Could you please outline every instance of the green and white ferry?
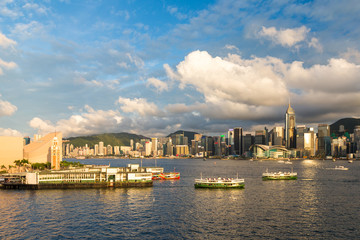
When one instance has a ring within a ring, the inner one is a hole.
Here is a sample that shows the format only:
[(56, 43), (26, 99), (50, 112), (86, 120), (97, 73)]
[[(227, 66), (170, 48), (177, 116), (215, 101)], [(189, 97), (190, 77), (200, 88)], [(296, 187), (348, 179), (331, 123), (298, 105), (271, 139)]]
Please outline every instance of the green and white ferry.
[(202, 178), (202, 177), (199, 179), (195, 179), (195, 185), (194, 183), (195, 188), (208, 188), (221, 189), (219, 188), (231, 189), (235, 188), (236, 189), (241, 189), (245, 187), (244, 179), (234, 178), (220, 178), (222, 177), (214, 178)]
[(268, 169), (266, 169), (266, 172), (262, 174), (262, 179), (265, 180), (296, 180), (297, 178), (297, 173), (292, 171), (290, 172), (281, 172), (283, 171), (275, 172), (268, 172)]

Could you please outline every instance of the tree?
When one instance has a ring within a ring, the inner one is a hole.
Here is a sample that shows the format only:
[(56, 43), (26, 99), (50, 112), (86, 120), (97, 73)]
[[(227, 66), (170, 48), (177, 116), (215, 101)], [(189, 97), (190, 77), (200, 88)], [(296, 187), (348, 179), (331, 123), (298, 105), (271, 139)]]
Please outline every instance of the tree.
[(16, 160), (14, 161), (15, 165), (20, 167), (26, 165), (24, 164), (29, 164), (29, 161), (27, 159), (24, 159), (20, 160)]

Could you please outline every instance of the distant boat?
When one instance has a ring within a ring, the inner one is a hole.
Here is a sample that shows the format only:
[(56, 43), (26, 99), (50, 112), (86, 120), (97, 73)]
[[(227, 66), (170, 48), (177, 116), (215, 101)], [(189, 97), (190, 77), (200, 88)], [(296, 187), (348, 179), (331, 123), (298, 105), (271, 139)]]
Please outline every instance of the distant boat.
[(284, 163), (284, 160), (279, 160), (278, 163)]
[(167, 173), (153, 173), (152, 180), (176, 180), (180, 179), (180, 172), (171, 172)]
[(262, 179), (265, 180), (296, 180), (297, 178), (297, 173), (292, 171), (293, 172), (281, 172), (283, 171), (275, 172), (268, 172), (268, 168), (265, 173), (262, 174)]
[(353, 163), (353, 160), (348, 160), (349, 163)]
[(294, 164), (289, 160), (287, 161), (283, 162), (286, 164)]
[(343, 166), (335, 166), (335, 168), (327, 168), (325, 169), (332, 170), (347, 170), (349, 169)]
[(203, 158), (203, 161), (206, 161), (206, 158)]
[(195, 179), (195, 185), (194, 183), (195, 188), (203, 188), (224, 189), (222, 188), (229, 189), (241, 189), (245, 187), (244, 179), (235, 178), (220, 178), (222, 177), (214, 178), (202, 178), (202, 177), (199, 179)]

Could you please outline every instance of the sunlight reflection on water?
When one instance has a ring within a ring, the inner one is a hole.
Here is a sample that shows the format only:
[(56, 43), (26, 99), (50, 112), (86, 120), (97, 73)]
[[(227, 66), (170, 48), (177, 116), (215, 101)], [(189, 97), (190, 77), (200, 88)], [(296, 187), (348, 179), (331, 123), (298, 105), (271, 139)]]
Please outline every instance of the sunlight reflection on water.
[[(0, 207), (2, 222), (0, 226), (0, 237), (6, 239), (47, 239), (51, 238), (120, 239), (238, 239), (246, 238), (255, 239), (307, 239), (311, 238), (336, 239), (354, 239), (360, 235), (357, 224), (360, 220), (359, 214), (360, 207), (356, 199), (360, 198), (360, 189), (357, 185), (360, 181), (360, 162), (354, 162), (349, 167), (349, 171), (326, 171), (327, 167), (332, 166), (333, 162), (314, 160), (296, 161), (290, 166), (271, 161), (226, 161), (216, 160), (216, 166), (212, 161), (192, 160), (166, 160), (162, 159), (157, 161), (158, 166), (163, 166), (168, 172), (174, 168), (181, 173), (181, 179), (176, 181), (164, 181), (154, 182), (154, 188), (59, 190), (24, 191), (18, 190), (10, 191), (1, 190)], [(220, 176), (229, 177), (238, 175), (245, 180), (245, 189), (194, 189), (194, 179), (199, 177), (201, 172), (205, 175), (215, 177)], [(292, 168), (298, 173), (298, 180), (288, 181), (261, 181), (261, 173), (267, 169), (287, 171)], [(126, 165), (128, 160), (111, 160), (112, 167)], [(144, 159), (144, 165), (151, 166), (153, 161)], [(89, 160), (101, 164), (103, 160)]]

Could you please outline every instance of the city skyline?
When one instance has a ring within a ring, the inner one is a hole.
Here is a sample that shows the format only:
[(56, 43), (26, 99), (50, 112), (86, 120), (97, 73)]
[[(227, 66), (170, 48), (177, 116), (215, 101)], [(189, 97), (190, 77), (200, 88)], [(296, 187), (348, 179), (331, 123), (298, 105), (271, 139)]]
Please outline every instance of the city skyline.
[(212, 135), (223, 133), (232, 128), (242, 127), (245, 133), (261, 129), (265, 126), (284, 126), (284, 117), (289, 99), (296, 114), (296, 124), (312, 126), (323, 123), (330, 124), (344, 117), (360, 117), (360, 50), (358, 23), (360, 6), (359, 1), (350, 1), (344, 4), (338, 1), (329, 1), (325, 5), (320, 1), (282, 3), (278, 1), (255, 2), (245, 1), (211, 1), (191, 2), (175, 1), (169, 2), (153, 1), (140, 2), (134, 1), (111, 2), (103, 1), (17, 1), (8, 0), (0, 2), (0, 135), (31, 136), (36, 133), (43, 134), (60, 130), (65, 137), (115, 132), (126, 132), (158, 137), (181, 129)]

